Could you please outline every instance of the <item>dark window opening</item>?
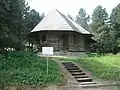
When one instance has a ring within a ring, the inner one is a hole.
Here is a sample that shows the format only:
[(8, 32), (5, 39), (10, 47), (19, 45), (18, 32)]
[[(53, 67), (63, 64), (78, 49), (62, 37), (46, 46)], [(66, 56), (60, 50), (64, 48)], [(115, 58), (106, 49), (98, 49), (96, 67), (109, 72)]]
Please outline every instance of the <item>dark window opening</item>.
[(46, 40), (46, 36), (42, 36), (42, 42), (45, 42)]

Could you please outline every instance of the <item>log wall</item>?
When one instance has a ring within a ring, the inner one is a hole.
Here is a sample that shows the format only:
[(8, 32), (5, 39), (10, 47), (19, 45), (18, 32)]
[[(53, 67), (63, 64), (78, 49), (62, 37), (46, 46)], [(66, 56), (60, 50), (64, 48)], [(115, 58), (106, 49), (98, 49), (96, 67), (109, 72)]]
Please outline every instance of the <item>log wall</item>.
[(43, 32), (41, 36), (40, 34), (40, 44), (42, 44), (43, 43), (42, 38), (42, 36), (46, 36), (46, 41), (49, 45), (50, 46), (54, 47), (54, 51), (62, 51), (62, 50), (66, 51), (79, 52), (83, 51), (84, 52), (87, 45), (86, 44), (86, 40), (84, 35), (76, 33), (71, 32), (67, 33), (69, 32), (66, 33), (62, 32), (45, 32), (44, 34)]

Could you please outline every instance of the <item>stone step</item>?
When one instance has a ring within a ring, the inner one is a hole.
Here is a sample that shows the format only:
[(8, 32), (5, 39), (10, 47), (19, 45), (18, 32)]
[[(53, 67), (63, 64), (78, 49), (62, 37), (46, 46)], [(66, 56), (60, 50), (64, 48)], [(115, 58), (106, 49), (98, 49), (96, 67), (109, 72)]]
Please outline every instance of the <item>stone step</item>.
[(64, 62), (61, 64), (67, 65), (68, 64), (72, 64), (73, 66), (73, 63), (71, 62)]
[(98, 87), (107, 86), (103, 84), (99, 84), (95, 83), (97, 84), (93, 84), (83, 85), (79, 85), (83, 88), (94, 88)]
[[(118, 83), (107, 84), (103, 83), (105, 84), (100, 83), (98, 84), (97, 82), (96, 84), (92, 84), (84, 85), (77, 85), (80, 86), (83, 88), (90, 88), (103, 87), (115, 86), (119, 86), (120, 84)], [(101, 90), (103, 88), (99, 89)], [(105, 90), (106, 90), (106, 89), (105, 88)], [(108, 89), (107, 88), (107, 90), (108, 90)]]
[(67, 68), (79, 68), (76, 66), (64, 66)]
[(81, 82), (81, 85), (85, 85), (96, 84), (95, 82)]
[(68, 70), (81, 70), (77, 67), (68, 67), (70, 68), (65, 68)]
[(82, 70), (68, 70), (70, 73), (75, 72), (82, 72)]
[(62, 63), (65, 67), (71, 74), (76, 80), (79, 84), (80, 83), (81, 86), (85, 87), (90, 85), (97, 84), (95, 83), (94, 81), (93, 83), (91, 78), (88, 77), (90, 76), (87, 76), (85, 72), (81, 72), (83, 71), (77, 66), (71, 62), (65, 62), (63, 63)]
[(65, 66), (76, 66), (73, 64), (62, 64)]
[(92, 82), (92, 79), (90, 78), (77, 78), (75, 79), (79, 82)]
[(81, 72), (82, 73), (78, 72), (74, 72), (76, 73), (70, 73), (74, 76), (75, 76), (78, 75), (76, 76), (81, 75), (85, 75), (85, 73)]
[(77, 75), (73, 77), (78, 78), (88, 78), (88, 76), (86, 75), (78, 75), (77, 77)]
[(76, 65), (72, 63), (68, 63), (70, 64), (62, 64), (65, 65)]

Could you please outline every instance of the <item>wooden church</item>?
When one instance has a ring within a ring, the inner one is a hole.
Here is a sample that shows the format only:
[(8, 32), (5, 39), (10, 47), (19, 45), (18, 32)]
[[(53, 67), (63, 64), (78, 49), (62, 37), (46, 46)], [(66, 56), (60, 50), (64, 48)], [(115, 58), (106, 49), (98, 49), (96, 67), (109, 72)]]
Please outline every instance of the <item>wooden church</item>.
[[(57, 10), (54, 10), (51, 12), (46, 16), (44, 18), (31, 32), (31, 34), (34, 34), (34, 37), (39, 41), (39, 45), (40, 45), (42, 49), (43, 46), (49, 46), (54, 48), (54, 54), (57, 55), (74, 55), (72, 56), (81, 55), (79, 54), (89, 52), (90, 44), (93, 40), (90, 38), (92, 37), (91, 33), (86, 30), (79, 25), (77, 24), (73, 21)], [(41, 51), (41, 49), (40, 48), (40, 53)]]

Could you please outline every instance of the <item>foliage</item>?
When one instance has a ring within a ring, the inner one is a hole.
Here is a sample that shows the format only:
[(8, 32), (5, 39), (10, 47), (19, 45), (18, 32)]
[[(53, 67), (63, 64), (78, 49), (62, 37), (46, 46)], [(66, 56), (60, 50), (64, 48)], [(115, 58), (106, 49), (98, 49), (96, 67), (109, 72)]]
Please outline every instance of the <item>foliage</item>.
[(89, 15), (87, 16), (86, 12), (82, 7), (79, 11), (77, 16), (76, 17), (76, 22), (80, 25), (85, 29), (88, 30), (89, 29), (88, 22), (90, 18)]
[[(33, 44), (36, 44), (36, 40), (32, 37), (30, 35), (30, 31), (33, 30), (34, 27), (43, 19), (44, 15), (44, 13), (40, 15), (38, 12), (33, 9), (32, 9), (28, 12), (27, 12), (24, 20), (26, 28), (25, 35), (25, 39), (24, 43), (27, 44), (25, 43), (29, 43), (29, 48), (31, 43), (32, 44), (31, 48), (33, 51)], [(37, 42), (37, 44), (38, 44), (38, 43)]]
[(32, 53), (20, 52), (10, 52), (6, 53), (0, 54), (0, 84), (2, 88), (2, 86), (15, 85), (39, 85), (39, 86), (51, 84), (58, 84), (62, 82), (62, 76), (60, 70), (60, 69), (57, 63), (49, 59), (49, 71), (47, 76), (46, 71), (46, 58), (39, 57)]
[(44, 15), (45, 14), (39, 15), (39, 13), (33, 9), (31, 9), (29, 13), (28, 11), (25, 17), (26, 24), (26, 28), (27, 27), (29, 32), (43, 19)]
[(115, 7), (112, 11), (111, 15), (110, 16), (110, 25), (112, 29), (113, 31), (114, 29), (115, 34), (115, 38), (116, 46), (119, 47), (120, 43), (120, 4), (118, 4), (117, 7)]
[(96, 51), (100, 53), (104, 53), (113, 52), (115, 47), (116, 47), (115, 38), (115, 33), (111, 28), (109, 24), (108, 14), (107, 13), (105, 8), (101, 8), (103, 7), (99, 5), (100, 6), (97, 6), (94, 10), (93, 14), (92, 15), (92, 23), (90, 25), (91, 32), (94, 34), (94, 39), (98, 42), (98, 46), (97, 44), (93, 44), (94, 49), (96, 46)]
[(67, 15), (68, 17), (69, 18), (74, 21), (74, 18), (69, 14)]
[(6, 48), (15, 48), (17, 50), (23, 50), (24, 46), (24, 43), (23, 43), (26, 39), (26, 37), (30, 31), (36, 24), (38, 24), (39, 21), (41, 21), (42, 17), (38, 15), (40, 14), (34, 10), (29, 11), (29, 7), (30, 8), (26, 2), (24, 1), (26, 0), (0, 0), (0, 33), (1, 31), (0, 36), (0, 50), (2, 51)]
[[(4, 36), (3, 34), (6, 33), (5, 36), (7, 36), (7, 37), (8, 38), (4, 37), (3, 38), (2, 40), (6, 40), (9, 41), (5, 43), (3, 42), (2, 41), (3, 45), (1, 48), (7, 47), (5, 48), (11, 47), (15, 47), (15, 48), (20, 45), (22, 44), (22, 36), (24, 32), (23, 29), (24, 28), (23, 23), (23, 19), (22, 21), (23, 16), (25, 13), (25, 11), (27, 8), (25, 4), (25, 1), (23, 0), (14, 0), (16, 1), (12, 0), (9, 0), (5, 1), (1, 0), (1, 1), (0, 3), (4, 5), (5, 5), (3, 8), (1, 4), (1, 10), (0, 8), (1, 12), (2, 15), (4, 11), (4, 16), (2, 17), (0, 17), (3, 22), (1, 22), (0, 28), (2, 29), (2, 33), (3, 33), (1, 36)], [(3, 29), (4, 27), (9, 28), (7, 29)], [(8, 7), (5, 7), (6, 5)]]

